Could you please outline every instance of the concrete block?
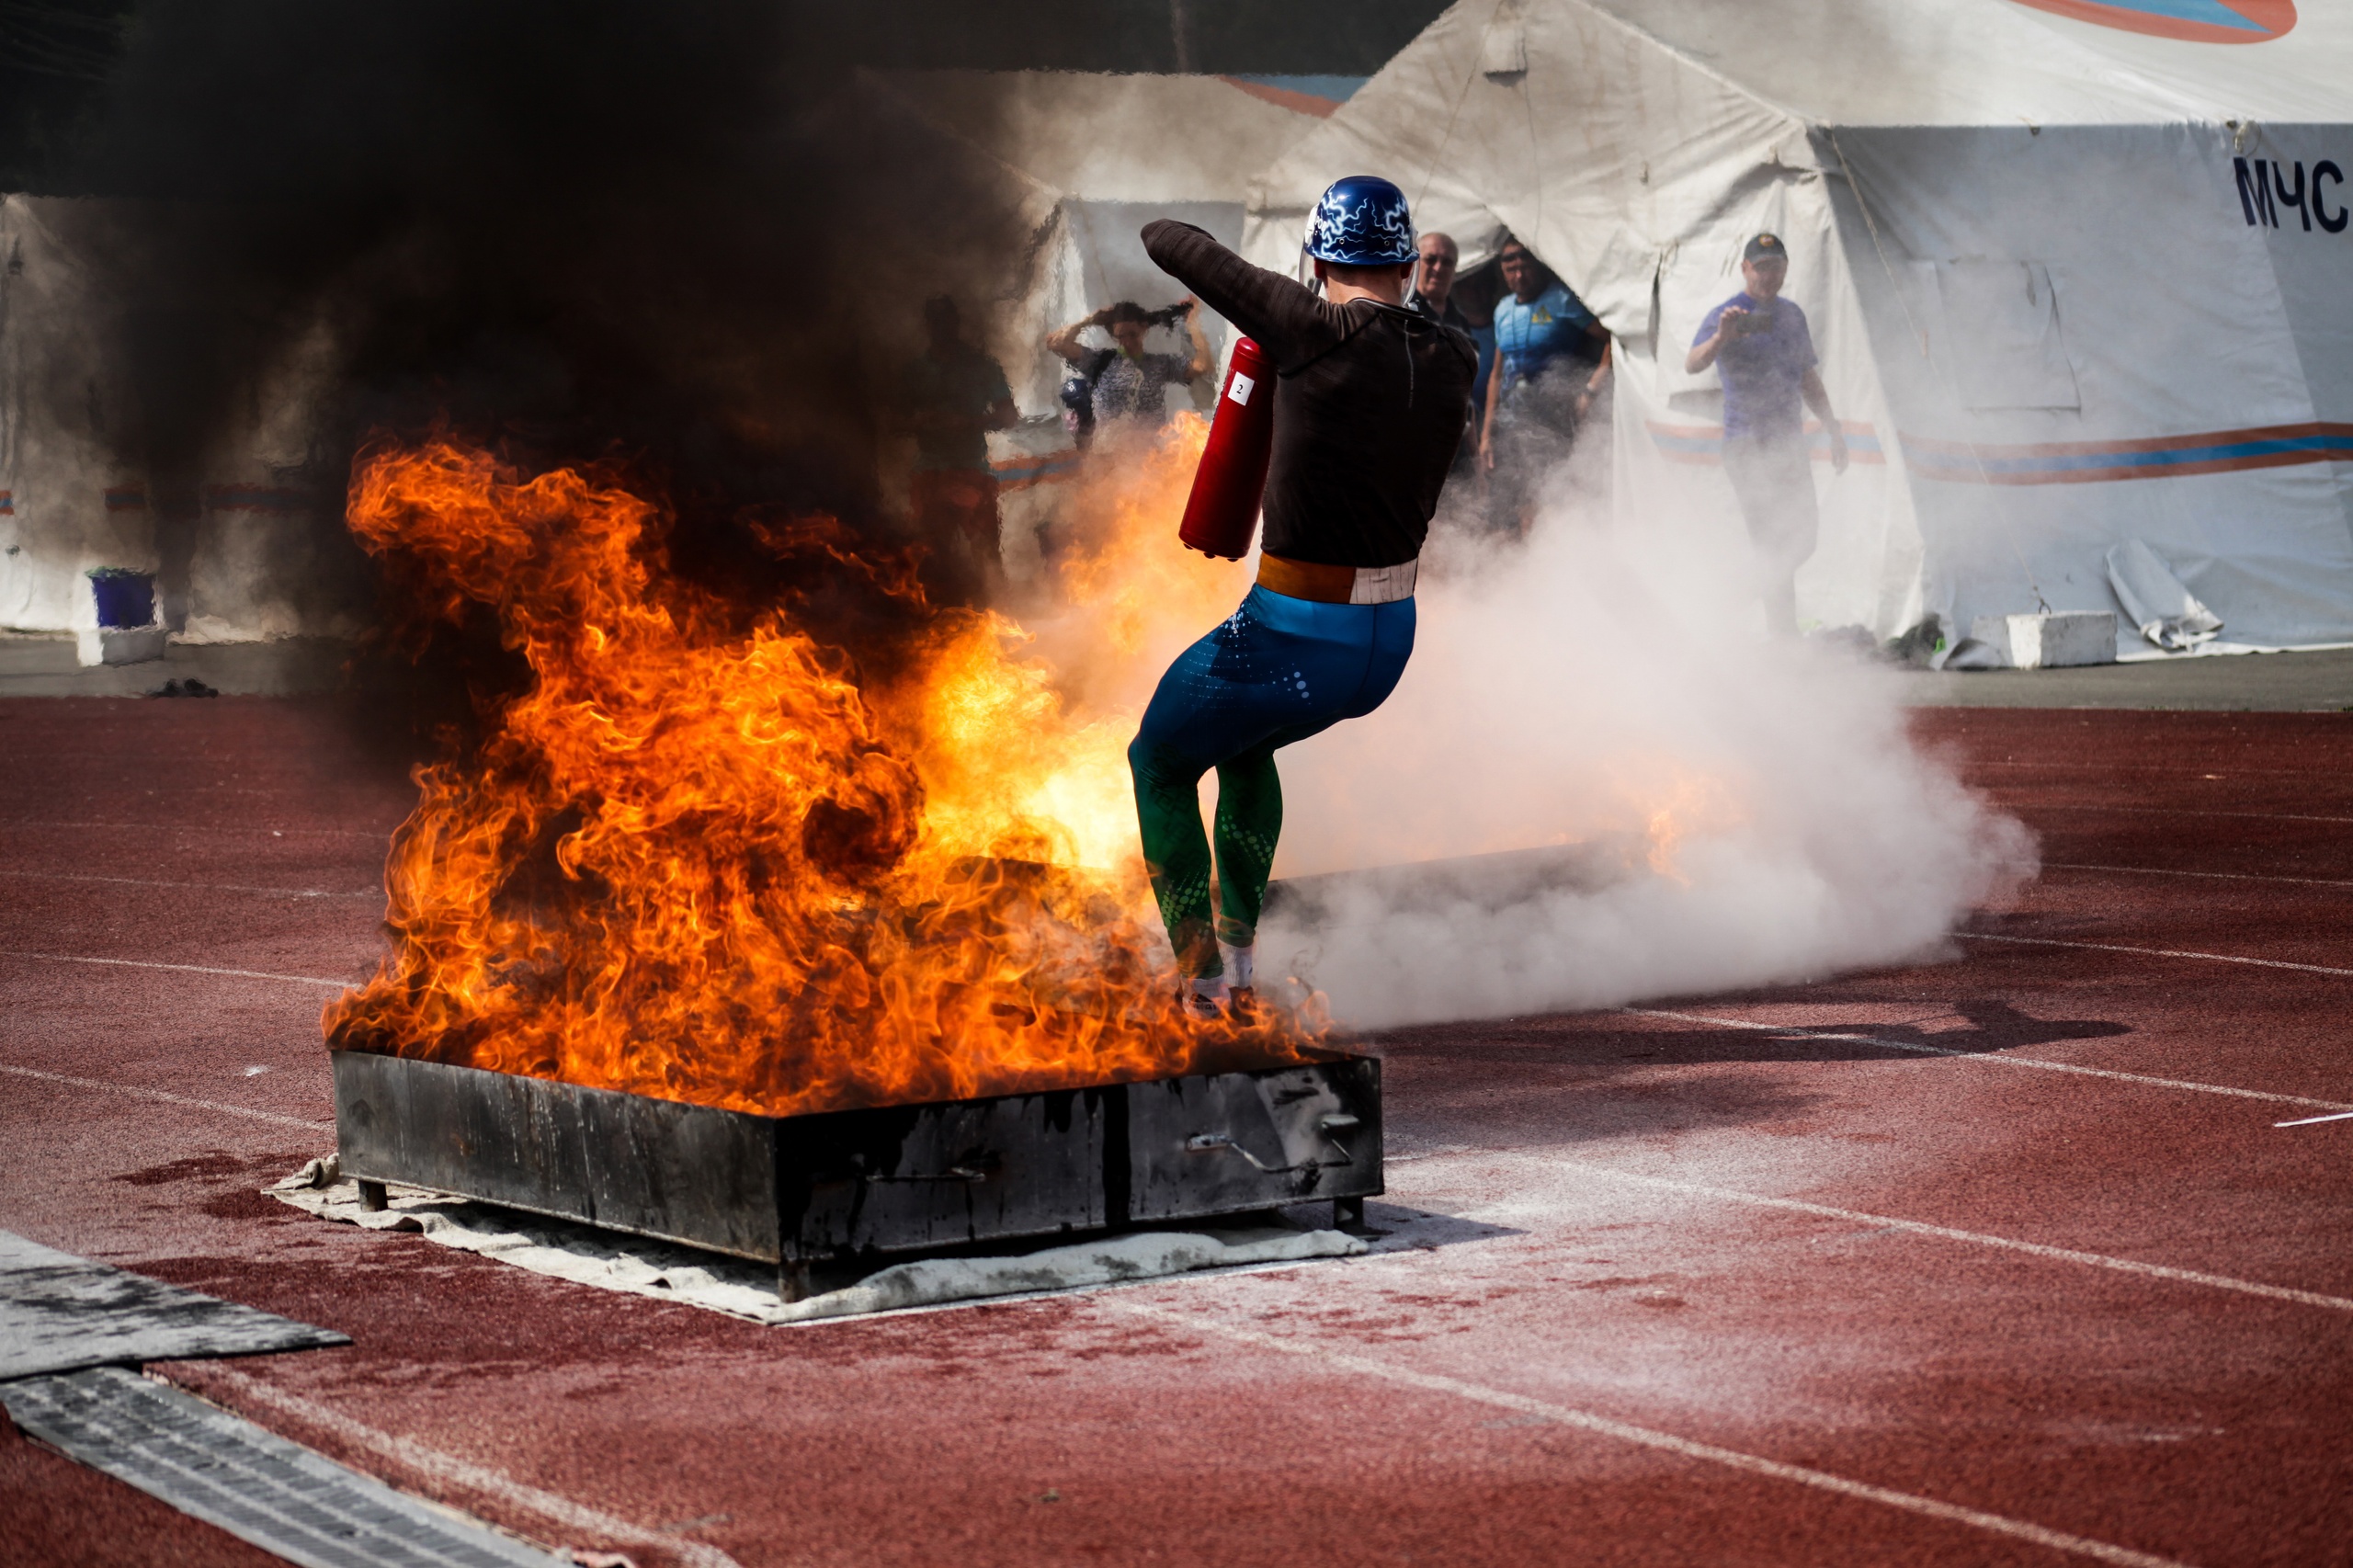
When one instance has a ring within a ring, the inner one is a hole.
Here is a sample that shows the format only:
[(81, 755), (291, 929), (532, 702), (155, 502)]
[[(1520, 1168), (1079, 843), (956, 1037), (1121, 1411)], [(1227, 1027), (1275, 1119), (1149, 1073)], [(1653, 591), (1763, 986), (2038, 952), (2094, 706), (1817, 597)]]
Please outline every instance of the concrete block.
[(2096, 611), (1978, 617), (1972, 621), (1971, 636), (1999, 650), (2013, 668), (2027, 669), (2103, 665), (2117, 661), (2117, 619), (2111, 611)]
[(168, 634), (165, 627), (159, 624), (135, 628), (102, 628), (77, 632), (77, 658), (84, 666), (132, 665), (164, 658)]

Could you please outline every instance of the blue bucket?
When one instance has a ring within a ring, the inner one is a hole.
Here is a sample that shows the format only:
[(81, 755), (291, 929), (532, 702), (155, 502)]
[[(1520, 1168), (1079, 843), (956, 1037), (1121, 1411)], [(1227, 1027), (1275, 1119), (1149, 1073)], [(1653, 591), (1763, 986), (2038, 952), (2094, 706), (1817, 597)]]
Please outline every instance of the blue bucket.
[(147, 627), (155, 621), (153, 574), (110, 567), (93, 570), (88, 574), (96, 600), (99, 625), (103, 628), (124, 629)]

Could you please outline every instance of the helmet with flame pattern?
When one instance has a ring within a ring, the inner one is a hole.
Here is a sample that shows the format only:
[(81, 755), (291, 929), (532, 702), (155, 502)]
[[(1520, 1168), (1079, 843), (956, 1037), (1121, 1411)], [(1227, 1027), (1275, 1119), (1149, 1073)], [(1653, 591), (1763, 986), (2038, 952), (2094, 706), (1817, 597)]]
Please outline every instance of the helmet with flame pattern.
[(1359, 175), (1342, 178), (1330, 185), (1310, 214), (1303, 248), (1306, 255), (1319, 260), (1347, 266), (1375, 266), (1408, 263), (1416, 260), (1416, 239), (1404, 194), (1394, 184), (1379, 176)]

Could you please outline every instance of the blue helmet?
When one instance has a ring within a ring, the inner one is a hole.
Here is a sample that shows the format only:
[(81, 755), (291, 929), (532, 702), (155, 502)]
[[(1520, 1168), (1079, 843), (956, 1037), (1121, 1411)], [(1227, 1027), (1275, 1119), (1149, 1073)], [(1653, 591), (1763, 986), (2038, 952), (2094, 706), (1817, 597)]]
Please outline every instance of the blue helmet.
[(1313, 258), (1351, 267), (1407, 263), (1416, 259), (1416, 238), (1404, 192), (1390, 181), (1374, 176), (1352, 176), (1332, 183), (1310, 214), (1303, 249)]

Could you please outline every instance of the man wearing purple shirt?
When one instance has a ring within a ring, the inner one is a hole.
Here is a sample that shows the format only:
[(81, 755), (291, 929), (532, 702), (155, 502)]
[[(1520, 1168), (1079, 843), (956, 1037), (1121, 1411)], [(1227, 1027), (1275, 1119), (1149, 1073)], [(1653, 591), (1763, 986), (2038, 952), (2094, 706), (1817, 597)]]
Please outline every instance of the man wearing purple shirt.
[(1833, 469), (1842, 473), (1849, 461), (1847, 443), (1820, 376), (1807, 323), (1800, 306), (1779, 297), (1787, 275), (1787, 248), (1775, 234), (1762, 233), (1746, 244), (1742, 259), (1745, 291), (1714, 308), (1703, 321), (1686, 360), (1693, 375), (1717, 365), (1724, 393), (1724, 467), (1735, 492), (1765, 577), (1764, 602), (1769, 630), (1787, 636), (1796, 632), (1794, 574), (1818, 544), (1818, 514), (1801, 406), (1814, 412), (1828, 433)]

